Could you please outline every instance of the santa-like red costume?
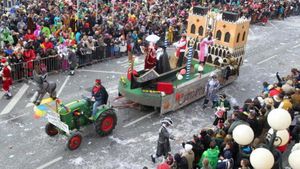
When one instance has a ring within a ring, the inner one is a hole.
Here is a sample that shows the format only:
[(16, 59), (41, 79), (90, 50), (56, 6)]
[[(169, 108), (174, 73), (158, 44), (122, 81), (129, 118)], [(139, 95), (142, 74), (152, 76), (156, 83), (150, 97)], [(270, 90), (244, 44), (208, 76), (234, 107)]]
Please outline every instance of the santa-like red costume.
[(155, 66), (157, 61), (156, 56), (156, 48), (154, 43), (150, 43), (149, 48), (148, 46), (148, 50), (145, 60), (145, 64), (144, 68), (145, 70), (147, 69), (151, 69)]
[(2, 58), (1, 60), (1, 64), (3, 65), (2, 71), (1, 69), (0, 75), (2, 76), (2, 80), (3, 84), (2, 88), (5, 93), (5, 96), (8, 98), (10, 98), (12, 95), (10, 91), (10, 87), (12, 84), (11, 72), (11, 68), (8, 64), (7, 60), (4, 58)]

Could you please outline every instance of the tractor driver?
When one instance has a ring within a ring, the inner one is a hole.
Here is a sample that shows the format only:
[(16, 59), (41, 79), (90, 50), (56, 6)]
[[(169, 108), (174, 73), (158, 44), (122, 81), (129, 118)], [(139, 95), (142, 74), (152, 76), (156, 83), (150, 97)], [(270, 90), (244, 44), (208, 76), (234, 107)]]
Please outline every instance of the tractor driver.
[(92, 96), (91, 100), (94, 101), (95, 101), (93, 105), (92, 116), (88, 119), (93, 120), (94, 120), (94, 118), (96, 114), (98, 106), (102, 105), (107, 103), (108, 98), (108, 94), (104, 86), (101, 85), (101, 81), (100, 79), (96, 79), (95, 82), (95, 84), (92, 90)]

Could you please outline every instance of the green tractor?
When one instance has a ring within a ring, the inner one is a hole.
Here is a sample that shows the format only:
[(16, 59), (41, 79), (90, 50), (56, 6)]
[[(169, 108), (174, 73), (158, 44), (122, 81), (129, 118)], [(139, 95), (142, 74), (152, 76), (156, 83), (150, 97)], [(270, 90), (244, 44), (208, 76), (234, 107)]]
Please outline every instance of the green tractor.
[(82, 136), (80, 133), (80, 127), (88, 125), (93, 124), (96, 132), (102, 137), (107, 135), (111, 133), (116, 126), (117, 122), (116, 110), (112, 106), (108, 105), (103, 105), (99, 106), (96, 114), (93, 118), (93, 120), (89, 120), (92, 113), (93, 103), (89, 98), (82, 99), (76, 100), (64, 105), (58, 98), (55, 102), (55, 106), (48, 104), (52, 101), (42, 101), (41, 105), (35, 107), (35, 113), (45, 112), (48, 122), (45, 128), (45, 132), (51, 137), (52, 137), (60, 133), (66, 135), (68, 138), (67, 147), (69, 150), (73, 150), (77, 149), (80, 145), (82, 140)]

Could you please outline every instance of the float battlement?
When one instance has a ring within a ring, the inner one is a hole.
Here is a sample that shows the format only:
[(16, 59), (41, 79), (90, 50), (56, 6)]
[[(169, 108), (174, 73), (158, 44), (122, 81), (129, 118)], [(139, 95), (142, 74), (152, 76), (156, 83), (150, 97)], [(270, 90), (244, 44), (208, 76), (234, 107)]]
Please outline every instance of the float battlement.
[[(245, 48), (249, 31), (250, 24), (250, 20), (244, 17), (239, 17), (237, 13), (227, 12), (220, 13), (218, 12), (214, 12), (206, 7), (196, 6), (191, 9), (190, 14), (188, 18), (187, 35), (190, 38), (197, 38), (199, 42), (203, 38), (207, 37), (208, 33), (212, 33), (214, 41), (214, 45), (208, 47), (208, 51), (209, 55), (208, 56), (207, 61), (214, 64), (216, 60), (220, 60), (229, 55), (233, 56), (237, 58), (239, 63), (241, 64), (245, 53)], [(196, 48), (197, 53), (200, 49)]]

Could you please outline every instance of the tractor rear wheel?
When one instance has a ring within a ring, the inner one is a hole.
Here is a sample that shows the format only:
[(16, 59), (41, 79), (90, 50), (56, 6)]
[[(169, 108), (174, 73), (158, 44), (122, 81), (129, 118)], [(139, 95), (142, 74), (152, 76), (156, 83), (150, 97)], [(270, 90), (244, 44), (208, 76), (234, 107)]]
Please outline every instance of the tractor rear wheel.
[(58, 134), (59, 131), (58, 130), (53, 124), (49, 123), (47, 123), (45, 129), (46, 134), (51, 137), (52, 137)]
[(105, 136), (111, 133), (115, 127), (117, 123), (117, 117), (115, 113), (112, 109), (110, 109), (100, 114), (96, 121), (94, 123), (95, 129), (97, 133), (101, 136)]
[(67, 148), (72, 151), (77, 149), (80, 145), (82, 141), (82, 137), (81, 134), (77, 133), (75, 133), (71, 135), (67, 143)]

